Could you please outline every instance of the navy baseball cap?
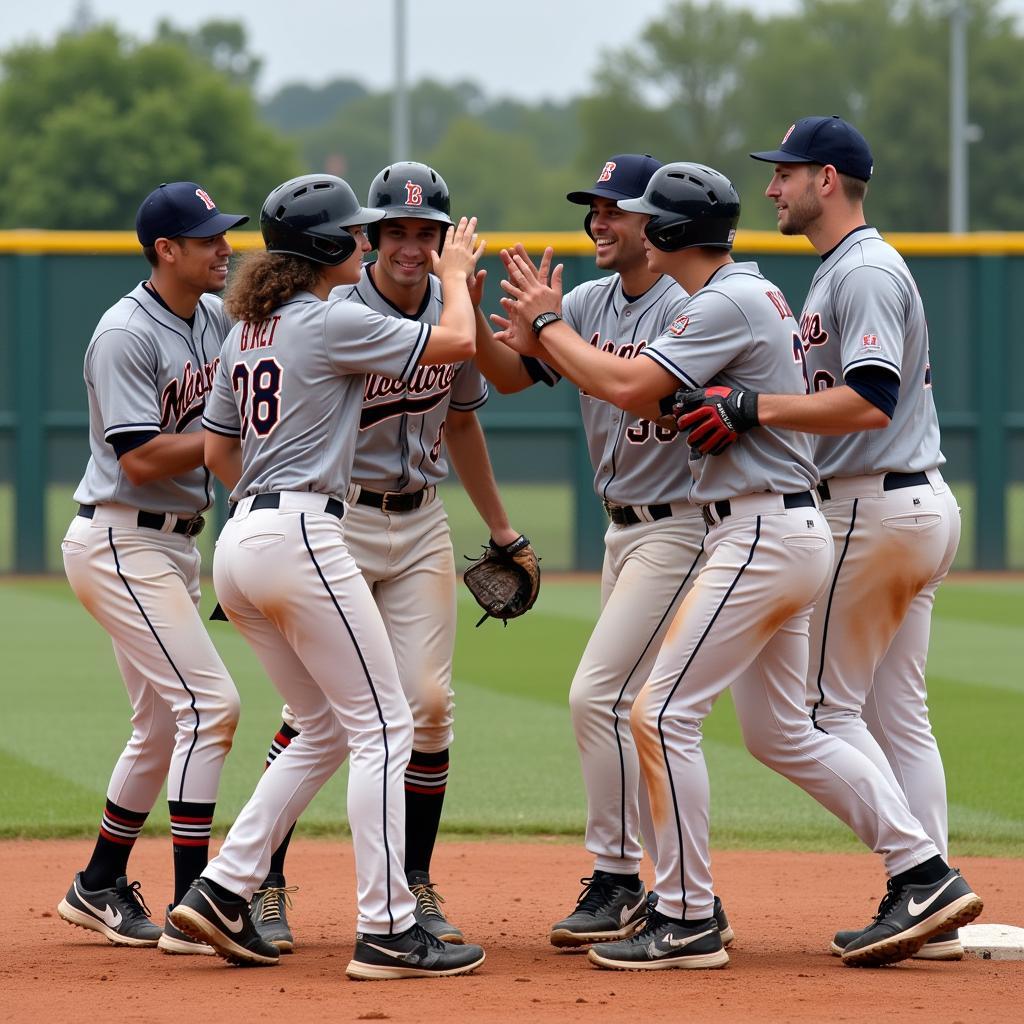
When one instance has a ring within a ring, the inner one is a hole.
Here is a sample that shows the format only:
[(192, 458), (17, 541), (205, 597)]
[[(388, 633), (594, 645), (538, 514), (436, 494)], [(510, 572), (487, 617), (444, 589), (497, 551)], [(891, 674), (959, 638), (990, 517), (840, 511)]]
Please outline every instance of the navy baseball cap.
[(751, 153), (754, 159), (775, 163), (809, 163), (834, 166), (839, 172), (866, 182), (870, 179), (873, 169), (873, 158), (867, 142), (857, 129), (836, 115), (830, 117), (820, 116), (805, 117), (790, 126), (777, 150)]
[(650, 178), (663, 164), (648, 154), (620, 154), (610, 158), (604, 165), (593, 188), (568, 193), (566, 197), (572, 204), (589, 205), (593, 197), (601, 197), (614, 200), (638, 198), (643, 195)]
[(139, 207), (136, 218), (137, 237), (143, 246), (153, 245), (158, 238), (196, 237), (203, 238), (220, 234), (248, 222), (249, 216), (221, 213), (207, 192), (194, 182), (181, 181), (162, 184), (148, 195)]

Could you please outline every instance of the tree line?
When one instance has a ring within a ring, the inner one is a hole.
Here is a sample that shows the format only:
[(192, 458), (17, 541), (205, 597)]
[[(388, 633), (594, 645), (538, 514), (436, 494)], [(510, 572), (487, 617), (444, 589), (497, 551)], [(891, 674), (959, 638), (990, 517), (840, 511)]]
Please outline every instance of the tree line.
[[(936, 0), (803, 0), (793, 12), (771, 15), (719, 4), (676, 0), (634, 40), (605, 52), (588, 93), (561, 103), (489, 98), (477, 83), (423, 80), (410, 87), (411, 158), (435, 165), (452, 189), (455, 212), (472, 212), (491, 230), (553, 230), (579, 227), (579, 210), (564, 201), (565, 192), (593, 180), (605, 159), (616, 152), (647, 151), (663, 160), (690, 159), (717, 167), (734, 179), (744, 201), (743, 227), (772, 228), (775, 212), (762, 196), (767, 168), (748, 159), (748, 151), (775, 147), (792, 121), (807, 114), (840, 114), (859, 126), (872, 145), (876, 164), (869, 205), (872, 222), (884, 230), (940, 231), (947, 229), (949, 1)], [(244, 26), (236, 21), (210, 21), (192, 32), (164, 21), (150, 40), (133, 39), (110, 25), (79, 26), (51, 43), (20, 45), (0, 55), (0, 228), (129, 229), (138, 201), (157, 181), (200, 179), (224, 208), (257, 211), (270, 187), (291, 175), (317, 169), (342, 174), (360, 191), (389, 159), (391, 94), (343, 77), (321, 86), (289, 84), (262, 102), (255, 95), (262, 60), (250, 51)], [(1024, 144), (1024, 34), (996, 0), (969, 0), (969, 117), (977, 140), (970, 149), (970, 229), (1024, 231), (1024, 161), (1015, 159)]]

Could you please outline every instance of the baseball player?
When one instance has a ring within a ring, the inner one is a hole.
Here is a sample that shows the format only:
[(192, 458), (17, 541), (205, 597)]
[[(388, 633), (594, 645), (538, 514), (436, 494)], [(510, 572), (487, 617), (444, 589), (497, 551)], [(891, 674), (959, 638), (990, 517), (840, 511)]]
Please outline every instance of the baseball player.
[[(854, 127), (838, 117), (807, 117), (791, 126), (778, 150), (751, 154), (776, 166), (766, 194), (776, 205), (782, 234), (805, 234), (822, 257), (800, 318), (800, 345), (794, 350), (805, 364), (808, 396), (762, 395), (753, 401), (760, 423), (814, 433), (814, 457), (822, 479), (818, 492), (837, 549), (828, 590), (812, 616), (808, 700), (815, 726), (858, 747), (904, 795), (910, 807), (944, 858), (947, 850), (947, 801), (942, 761), (929, 723), (925, 671), (933, 599), (953, 560), (960, 537), (960, 511), (938, 468), (943, 464), (930, 369), (927, 326), (919, 293), (902, 257), (865, 222), (863, 203), (873, 164), (868, 143)], [(927, 959), (962, 959), (963, 948), (955, 931), (932, 938), (915, 956)], [(839, 955), (856, 933), (839, 932), (831, 947)]]
[[(811, 608), (826, 586), (833, 555), (833, 540), (815, 499), (816, 474), (806, 434), (764, 427), (717, 457), (692, 458), (691, 500), (700, 506), (708, 528), (705, 563), (671, 624), (650, 676), (633, 703), (631, 719), (657, 836), (656, 888), (644, 927), (628, 939), (592, 946), (588, 957), (598, 966), (622, 969), (714, 968), (729, 962), (714, 915), (708, 844), (708, 779), (700, 744), (702, 722), (723, 690), (730, 686), (745, 741), (755, 756), (796, 783), (848, 823), (866, 844), (884, 856), (892, 887), (875, 923), (846, 946), (842, 959), (851, 966), (889, 963), (910, 956), (932, 936), (977, 916), (982, 901), (947, 863), (876, 765), (856, 748), (813, 727), (803, 703)], [(721, 173), (695, 163), (672, 163), (654, 173), (641, 200), (620, 200), (620, 208), (646, 215), (645, 244), (649, 269), (671, 274), (691, 295), (680, 316), (634, 360), (622, 360), (578, 340), (555, 313), (560, 297), (560, 268), (547, 285), (548, 251), (538, 273), (519, 255), (509, 254), (509, 280), (503, 283), (516, 326), (504, 339), (530, 352), (553, 352), (563, 372), (589, 393), (656, 417), (661, 399), (681, 385), (712, 401), (718, 389), (761, 386), (783, 395), (803, 392), (802, 364), (793, 357), (797, 325), (781, 292), (750, 263), (736, 264), (729, 255), (741, 207), (735, 189)]]
[[(404, 690), (413, 714), (413, 751), (404, 779), (406, 820), (405, 873), (416, 900), (416, 920), (440, 940), (462, 943), (463, 933), (446, 918), (429, 872), (444, 799), (453, 731), (452, 663), (456, 620), (456, 571), (446, 512), (436, 489), (448, 474), (444, 445), (495, 546), (510, 546), (523, 539), (510, 525), (496, 485), (476, 410), (487, 400), (488, 388), (472, 360), (445, 365), (422, 364), (408, 380), (373, 372), (366, 377), (345, 522), (346, 545), (369, 585), (388, 632)], [(431, 250), (443, 252), (444, 233), (451, 224), (449, 191), (441, 175), (423, 163), (401, 162), (383, 168), (370, 185), (367, 206), (384, 214), (366, 232), (377, 259), (362, 268), (359, 281), (342, 294), (380, 315), (436, 326), (443, 308), (442, 282), (431, 272)], [(285, 914), (288, 891), (283, 873), (288, 838), (272, 857), (270, 873), (254, 897), (253, 918), (263, 937), (289, 952), (295, 944)], [(298, 725), (286, 706), (282, 725), (272, 743), (268, 760), (297, 735)], [(484, 277), (473, 280), (473, 300), (478, 305)]]
[[(572, 913), (552, 926), (549, 941), (563, 948), (626, 937), (641, 926), (646, 913), (646, 891), (640, 879), (641, 831), (650, 847), (653, 838), (648, 817), (641, 830), (641, 799), (645, 796), (629, 716), (636, 693), (646, 680), (670, 622), (703, 561), (704, 520), (687, 498), (691, 482), (684, 439), (674, 430), (629, 415), (616, 406), (581, 389), (580, 405), (594, 471), (594, 488), (610, 517), (602, 575), (601, 612), (571, 685), (569, 701), (587, 795), (586, 849), (594, 856), (594, 868)], [(588, 207), (583, 226), (595, 243), (597, 267), (613, 274), (578, 286), (561, 299), (561, 316), (576, 338), (623, 359), (637, 358), (649, 341), (663, 334), (681, 313), (687, 294), (673, 279), (648, 269), (642, 241), (643, 215), (620, 210), (619, 201), (641, 196), (660, 162), (645, 154), (617, 154), (605, 162), (592, 188), (568, 193), (568, 201)], [(519, 391), (539, 380), (551, 387), (561, 379), (556, 357), (548, 350), (542, 359), (520, 356), (478, 331), (478, 363), (501, 392)], [(719, 901), (714, 909), (727, 942), (733, 937)], [(495, 323), (507, 329), (508, 320), (495, 315)]]
[(61, 545), (67, 577), (80, 602), (111, 636), (115, 656), (132, 705), (132, 734), (112, 773), (97, 841), (88, 865), (76, 877), (57, 910), (67, 922), (99, 932), (117, 946), (158, 946), (167, 953), (213, 953), (212, 949), (189, 938), (166, 919), (162, 929), (150, 920), (137, 882), (127, 883), (127, 864), (135, 843), (166, 779), (174, 857), (175, 903), (207, 863), (210, 832), (223, 761), (231, 745), (240, 707), (236, 690), (198, 615), (200, 556), (195, 542), (211, 499), (210, 477), (204, 466), (200, 418), (230, 323), (216, 294), (225, 288), (231, 247), (224, 234), (249, 218), (220, 212), (209, 194), (196, 183), (183, 181), (160, 185), (141, 203), (136, 220), (137, 234), (151, 268), (151, 276), (112, 306), (99, 321), (85, 355), (84, 374), (89, 404), (91, 457), (74, 497), (80, 506)]
[(266, 876), (271, 855), (309, 801), (350, 753), (348, 816), (355, 851), (359, 932), (347, 974), (355, 979), (392, 979), (467, 973), (485, 960), (480, 946), (446, 944), (419, 926), (403, 868), (404, 824), (403, 782), (412, 747), (413, 723), (383, 620), (364, 579), (346, 546), (343, 524), (366, 376), (374, 373), (409, 385), (425, 367), (464, 362), (474, 354), (474, 314), (467, 286), (483, 247), (474, 248), (475, 219), (448, 228), (445, 249), (434, 265), (448, 301), (436, 325), (380, 314), (331, 290), (360, 281), (360, 256), (370, 248), (361, 226), (383, 218), (383, 211), (363, 209), (345, 181), (328, 175), (307, 175), (284, 183), (269, 194), (259, 218), (268, 252), (257, 254), (240, 269), (227, 306), (238, 322), (226, 340), (204, 419), (207, 464), (232, 490), (233, 512), (219, 540), (214, 563), (214, 583), (224, 610), (252, 646), (294, 715), (300, 732), (268, 768), (213, 861), (170, 915), (178, 927), (210, 943), (229, 962), (276, 965), (280, 950), (258, 934), (249, 914), (249, 899)]

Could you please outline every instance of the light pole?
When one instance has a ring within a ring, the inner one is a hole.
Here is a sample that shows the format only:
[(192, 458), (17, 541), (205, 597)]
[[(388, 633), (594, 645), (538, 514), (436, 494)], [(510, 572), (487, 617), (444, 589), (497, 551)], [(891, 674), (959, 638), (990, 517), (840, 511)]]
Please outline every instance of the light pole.
[(392, 127), (391, 154), (392, 162), (407, 160), (410, 155), (408, 97), (406, 79), (406, 7), (405, 0), (393, 0), (394, 82), (392, 108)]
[(968, 15), (966, 0), (954, 0), (950, 18), (950, 170), (949, 193), (949, 230), (957, 234), (968, 231), (968, 166), (967, 151), (968, 143), (966, 66), (966, 34)]

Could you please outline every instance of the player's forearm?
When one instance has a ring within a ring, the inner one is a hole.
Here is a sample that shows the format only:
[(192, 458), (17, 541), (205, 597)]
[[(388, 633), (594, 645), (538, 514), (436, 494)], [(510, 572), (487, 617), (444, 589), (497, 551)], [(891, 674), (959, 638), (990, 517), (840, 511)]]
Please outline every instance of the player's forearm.
[(521, 391), (535, 383), (525, 368), (519, 355), (495, 339), (482, 310), (476, 309), (476, 358), (477, 366), (490, 383), (502, 394), (509, 394)]
[(519, 535), (511, 526), (495, 480), (483, 431), (475, 413), (449, 413), (445, 434), (449, 457), (462, 485), (481, 518), (489, 529), (491, 538), (499, 545), (508, 544)]
[(545, 327), (540, 334), (540, 342), (545, 352), (546, 361), (590, 396), (601, 399), (635, 415), (651, 419), (659, 415), (657, 404), (660, 397), (677, 387), (679, 383), (649, 359), (624, 359), (603, 351), (589, 344), (564, 322), (560, 321)]
[(125, 453), (120, 459), (120, 465), (133, 485), (138, 486), (155, 481), (176, 476), (194, 469), (203, 464), (204, 451), (202, 431), (186, 434), (160, 434), (139, 447)]
[(467, 361), (475, 356), (476, 330), (475, 310), (468, 291), (466, 277), (463, 271), (447, 271), (441, 279), (444, 297), (444, 307), (436, 327), (431, 331), (431, 335), (420, 361), (420, 365), (432, 365)]
[(205, 462), (207, 466), (229, 491), (233, 490), (241, 476), (242, 470), (242, 452), (240, 440), (204, 430), (205, 436)]
[(758, 398), (758, 421), (763, 425), (821, 435), (839, 435), (883, 428), (889, 425), (890, 420), (885, 413), (848, 386), (841, 386), (809, 395), (781, 395), (761, 394)]

